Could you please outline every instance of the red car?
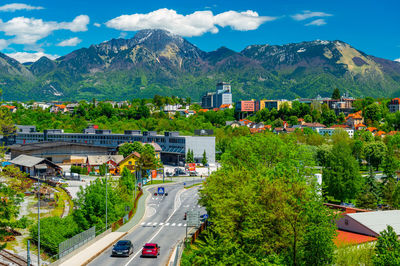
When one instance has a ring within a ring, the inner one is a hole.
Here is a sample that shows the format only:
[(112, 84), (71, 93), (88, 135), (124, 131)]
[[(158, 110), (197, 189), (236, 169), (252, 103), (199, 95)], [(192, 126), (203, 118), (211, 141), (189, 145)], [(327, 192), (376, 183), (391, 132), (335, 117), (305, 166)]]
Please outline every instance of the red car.
[(159, 244), (153, 243), (147, 243), (143, 246), (142, 253), (142, 257), (157, 257), (160, 253), (160, 246), (157, 245)]

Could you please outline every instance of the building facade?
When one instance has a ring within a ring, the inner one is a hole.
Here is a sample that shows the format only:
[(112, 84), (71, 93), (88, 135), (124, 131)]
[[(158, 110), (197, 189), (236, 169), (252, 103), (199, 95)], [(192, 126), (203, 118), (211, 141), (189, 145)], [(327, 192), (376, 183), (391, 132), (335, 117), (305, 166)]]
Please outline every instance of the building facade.
[(216, 90), (215, 92), (209, 92), (205, 95), (202, 98), (202, 108), (211, 109), (216, 108), (220, 108), (221, 105), (231, 105), (232, 103), (232, 95), (231, 86), (229, 83), (223, 82), (219, 82), (221, 83), (217, 83)]
[(396, 98), (392, 99), (388, 106), (389, 107), (389, 111), (393, 113), (395, 112), (399, 112), (400, 110), (400, 98)]
[(16, 132), (16, 144), (24, 144), (42, 142), (61, 142), (80, 143), (106, 147), (116, 149), (121, 144), (128, 142), (133, 142), (138, 141), (144, 143), (157, 143), (161, 148), (161, 159), (164, 164), (180, 164), (184, 162), (188, 149), (193, 150), (195, 159), (201, 161), (203, 152), (206, 151), (208, 161), (211, 165), (215, 163), (215, 136), (180, 136), (178, 132), (164, 132), (164, 135), (159, 135), (154, 131), (127, 130), (122, 134), (114, 134), (109, 130), (90, 129), (83, 131), (87, 133), (65, 133), (61, 130), (44, 130), (44, 132)]

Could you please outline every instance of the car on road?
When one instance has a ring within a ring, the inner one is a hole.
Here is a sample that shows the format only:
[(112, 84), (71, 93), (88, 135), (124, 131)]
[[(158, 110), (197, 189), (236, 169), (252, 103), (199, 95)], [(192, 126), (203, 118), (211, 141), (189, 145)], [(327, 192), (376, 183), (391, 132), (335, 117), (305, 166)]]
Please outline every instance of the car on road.
[(129, 257), (133, 252), (133, 245), (131, 241), (129, 240), (119, 240), (113, 247), (112, 252), (112, 256), (124, 256)]
[(143, 246), (142, 253), (142, 257), (158, 257), (156, 256), (160, 255), (160, 246), (158, 244), (154, 243), (147, 243)]

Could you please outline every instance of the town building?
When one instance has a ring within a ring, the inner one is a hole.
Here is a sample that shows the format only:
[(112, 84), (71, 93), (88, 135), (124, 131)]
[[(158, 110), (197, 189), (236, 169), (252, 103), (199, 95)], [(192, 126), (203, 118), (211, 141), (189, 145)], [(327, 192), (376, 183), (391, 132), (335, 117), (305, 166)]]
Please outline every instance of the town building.
[(50, 161), (44, 158), (37, 157), (26, 155), (20, 155), (9, 162), (19, 168), (22, 172), (26, 173), (31, 176), (41, 176), (39, 177), (55, 176), (62, 173), (61, 167)]
[(240, 112), (255, 112), (255, 101), (253, 100), (248, 100), (244, 101), (238, 101), (236, 104), (236, 110)]
[(359, 111), (355, 113), (348, 114), (346, 118), (346, 125), (347, 125), (353, 128), (358, 128), (359, 126), (357, 125), (363, 125), (364, 121), (364, 119), (362, 115), (362, 111)]
[(92, 172), (99, 173), (100, 171), (100, 166), (106, 164), (108, 167), (109, 172), (113, 174), (116, 174), (116, 169), (119, 163), (124, 159), (123, 155), (89, 155), (91, 156), (87, 156), (86, 164), (87, 170), (88, 168), (88, 173)]
[(376, 237), (380, 236), (381, 232), (387, 229), (388, 224), (393, 228), (395, 233), (400, 237), (400, 210), (388, 210), (386, 211), (373, 211), (369, 212), (349, 213), (344, 214), (341, 219), (336, 222), (338, 229), (343, 230), (349, 232), (360, 234), (368, 236)]
[(256, 111), (261, 110), (265, 108), (269, 110), (276, 109), (276, 110), (280, 110), (283, 104), (287, 104), (289, 108), (290, 107), (292, 106), (292, 102), (287, 100), (261, 100), (256, 102)]
[(15, 140), (16, 144), (26, 144), (42, 142), (64, 142), (85, 144), (105, 147), (115, 151), (120, 144), (127, 142), (133, 142), (138, 141), (144, 143), (149, 143), (153, 142), (158, 144), (161, 148), (161, 159), (164, 164), (180, 164), (184, 163), (185, 157), (189, 149), (194, 151), (194, 158), (196, 162), (200, 162), (204, 151), (206, 151), (207, 159), (210, 164), (215, 164), (215, 136), (180, 136), (178, 132), (164, 132), (164, 135), (159, 135), (154, 131), (148, 131), (142, 132), (139, 130), (125, 130), (123, 134), (114, 134), (109, 130), (103, 130), (92, 128), (85, 129), (83, 133), (64, 133), (61, 129), (51, 130), (44, 130), (44, 132), (39, 132), (28, 130), (21, 132), (16, 131)]
[(220, 108), (221, 105), (229, 104), (230, 106), (232, 103), (232, 95), (231, 86), (229, 83), (223, 82), (219, 82), (221, 83), (217, 83), (216, 90), (215, 92), (209, 92), (205, 95), (202, 98), (202, 105), (201, 103), (202, 108), (207, 109)]
[(107, 156), (115, 153), (114, 149), (110, 147), (103, 146), (97, 145), (92, 145), (81, 143), (76, 143), (63, 141), (57, 140), (59, 141), (44, 141), (31, 143), (19, 144), (15, 144), (7, 147), (10, 151), (11, 155), (11, 160), (23, 154), (32, 156), (37, 157), (44, 158), (55, 163), (62, 164), (71, 164), (80, 165), (85, 163), (87, 156), (92, 155), (97, 155)]
[(140, 157), (140, 154), (136, 152), (134, 152), (132, 153), (118, 163), (118, 170), (120, 174), (123, 172), (124, 168), (126, 168), (132, 173), (136, 172), (138, 165), (139, 164), (137, 164)]
[(354, 129), (337, 127), (330, 127), (326, 128), (322, 128), (318, 129), (318, 133), (323, 136), (326, 135), (332, 136), (333, 135), (335, 131), (339, 130), (343, 130), (347, 132), (349, 136), (349, 137), (353, 138), (354, 134)]
[(399, 112), (400, 110), (400, 98), (395, 98), (391, 100), (388, 106), (389, 107), (389, 111), (393, 113), (395, 112)]

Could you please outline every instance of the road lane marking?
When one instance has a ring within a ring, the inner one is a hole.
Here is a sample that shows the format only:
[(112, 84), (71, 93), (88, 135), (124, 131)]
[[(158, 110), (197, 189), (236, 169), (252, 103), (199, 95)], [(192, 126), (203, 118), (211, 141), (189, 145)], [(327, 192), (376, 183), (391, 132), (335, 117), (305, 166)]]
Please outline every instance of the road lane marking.
[(187, 224), (184, 224), (184, 226), (187, 226)]
[(159, 223), (160, 227), (161, 226), (165, 223)]
[(153, 226), (156, 226), (157, 224), (158, 223), (153, 223)]
[(172, 225), (171, 223), (171, 226), (175, 226), (176, 224), (177, 223), (173, 223)]
[(150, 226), (151, 224), (151, 222), (147, 223), (147, 226)]
[(142, 222), (141, 225), (145, 225), (146, 223), (147, 222)]
[(170, 224), (171, 223), (166, 223), (165, 226), (169, 226)]
[(181, 223), (180, 223), (176, 226), (181, 226), (183, 224)]
[[(167, 219), (166, 221), (167, 223), (178, 209), (179, 208), (181, 203), (180, 202), (180, 196), (184, 190), (182, 189), (179, 191), (178, 191), (175, 199), (174, 210)], [(163, 228), (165, 226), (161, 226), (153, 236), (150, 240), (147, 241), (148, 243), (152, 241), (160, 232)], [(125, 266), (129, 265), (138, 254), (142, 252), (141, 251), (140, 249), (124, 266)]]

